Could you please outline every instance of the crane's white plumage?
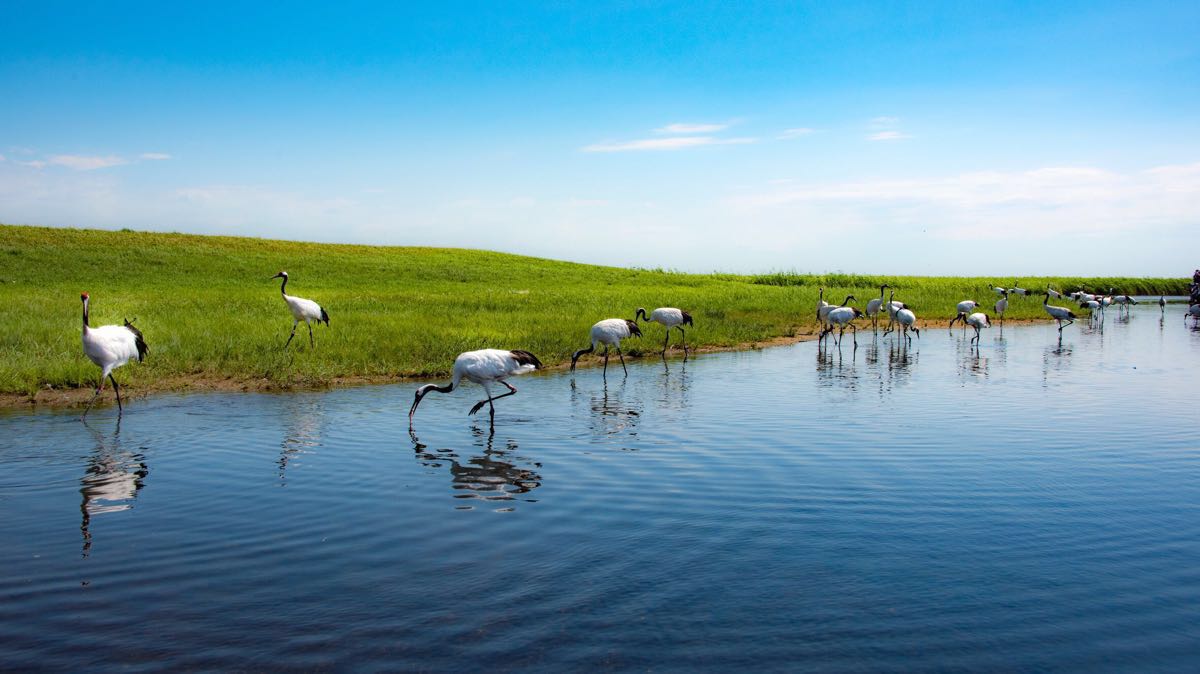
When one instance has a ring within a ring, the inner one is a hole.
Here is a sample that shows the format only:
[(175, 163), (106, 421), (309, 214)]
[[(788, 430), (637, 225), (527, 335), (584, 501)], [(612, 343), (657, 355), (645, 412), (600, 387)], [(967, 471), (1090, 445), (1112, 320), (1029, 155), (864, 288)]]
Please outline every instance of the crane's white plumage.
[(1077, 317), (1073, 312), (1066, 308), (1048, 304), (1049, 294), (1043, 303), (1044, 309), (1048, 314), (1058, 322), (1060, 335), (1063, 328), (1064, 328), (1063, 321), (1068, 321), (1066, 325), (1072, 324)]
[(687, 312), (677, 308), (664, 307), (655, 309), (648, 317), (644, 308), (638, 308), (635, 314), (635, 321), (639, 319), (646, 321), (659, 323), (667, 329), (662, 352), (664, 357), (669, 344), (669, 336), (672, 328), (678, 329), (682, 336), (681, 341), (684, 351), (686, 360), (688, 352), (686, 344), (686, 333), (682, 326), (684, 325), (693, 326), (692, 316)]
[(1019, 281), (1014, 281), (1013, 287), (1009, 289), (1009, 293), (1024, 296), (1028, 294), (1027, 290), (1019, 287)]
[(973, 300), (965, 300), (960, 302), (956, 306), (956, 316), (952, 318), (949, 324), (949, 330), (952, 335), (953, 322), (960, 321), (964, 321), (963, 329), (965, 332), (965, 320), (968, 314), (974, 311), (976, 307), (980, 306), (979, 303)]
[(837, 339), (838, 347), (847, 325), (851, 328), (855, 346), (857, 346), (856, 337), (857, 327), (851, 322), (857, 318), (863, 316), (863, 312), (856, 307), (846, 306), (831, 308), (826, 318), (828, 326), (825, 331), (827, 333), (831, 332), (836, 326), (839, 331)]
[(133, 359), (141, 361), (149, 350), (141, 332), (126, 320), (124, 325), (108, 325), (92, 328), (89, 324), (89, 294), (85, 292), (81, 294), (83, 309), (82, 344), (85, 355), (102, 370), (98, 385), (93, 396), (84, 412), (85, 417), (97, 396), (101, 393), (106, 376), (112, 382), (117, 399), (119, 411), (123, 411), (118, 385), (111, 372)]
[(866, 314), (872, 321), (873, 330), (877, 332), (879, 314), (884, 304), (884, 290), (891, 287), (885, 284), (880, 287), (880, 294), (879, 298), (874, 298), (869, 301), (866, 308)]
[(980, 330), (983, 328), (990, 328), (991, 326), (988, 316), (981, 312), (976, 312), (969, 315), (965, 320), (966, 324), (971, 326), (975, 331), (975, 335), (971, 340), (977, 343), (980, 338)]
[(598, 344), (604, 345), (604, 373), (606, 377), (609, 348), (614, 348), (618, 351), (624, 372), (627, 372), (620, 347), (621, 340), (634, 336), (641, 336), (642, 334), (636, 322), (631, 320), (615, 318), (601, 320), (594, 324), (590, 331), (591, 347), (574, 352), (572, 358), (571, 371), (575, 369), (578, 358), (585, 354), (593, 352)]
[(271, 278), (282, 278), (281, 289), (281, 294), (293, 317), (294, 321), (292, 331), (285, 345), (285, 350), (293, 338), (299, 322), (304, 320), (310, 335), (310, 346), (316, 347), (312, 331), (312, 322), (320, 323), (324, 322), (329, 328), (329, 317), (326, 311), (314, 301), (307, 299), (289, 295), (285, 291), (288, 280), (288, 275), (286, 271), (281, 271)]
[[(901, 325), (903, 339), (910, 343), (911, 339), (907, 334), (910, 329), (919, 337), (919, 330), (915, 325), (916, 317), (913, 311), (907, 308), (900, 308), (895, 312), (894, 323)], [(894, 324), (885, 332), (885, 335), (891, 332), (896, 328)]]
[(994, 306), (994, 310), (1000, 318), (1001, 326), (1003, 326), (1004, 320), (1004, 313), (1006, 312), (1008, 305), (1008, 296), (1006, 290), (1000, 300), (997, 300)]
[(830, 331), (831, 325), (828, 318), (831, 311), (835, 309), (847, 306), (849, 302), (857, 299), (852, 295), (847, 295), (844, 302), (840, 305), (826, 305), (818, 308), (818, 320), (823, 331), (819, 336), (819, 341), (825, 337)]
[(1194, 304), (1189, 306), (1188, 310), (1185, 314), (1185, 324), (1188, 317), (1191, 317), (1200, 321), (1200, 304)]
[(992, 290), (995, 294), (1002, 296), (1007, 294), (1008, 290), (1002, 287), (993, 287)]
[[(429, 384), (421, 387), (416, 391), (414, 402), (410, 410), (410, 424), (419, 404), (424, 396), (431, 391), (448, 393), (457, 388), (463, 379), (479, 384), (484, 387), (488, 397), (472, 407), (469, 414), (475, 414), (486, 403), (490, 408), (490, 417), (494, 422), (494, 400), (515, 394), (517, 389), (504, 381), (509, 377), (526, 373), (542, 367), (541, 362), (530, 352), (518, 350), (483, 349), (462, 353), (457, 357), (453, 366), (451, 384), (444, 386)], [(489, 385), (493, 382), (499, 382), (510, 391), (499, 396), (492, 396)]]

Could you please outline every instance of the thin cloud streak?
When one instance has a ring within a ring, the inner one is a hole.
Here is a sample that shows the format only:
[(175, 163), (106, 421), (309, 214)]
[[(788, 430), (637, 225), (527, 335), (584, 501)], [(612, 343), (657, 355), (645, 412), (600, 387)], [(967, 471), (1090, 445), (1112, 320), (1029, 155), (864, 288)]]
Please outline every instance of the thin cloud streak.
[(162, 160), (168, 160), (172, 158), (171, 154), (164, 153), (149, 152), (140, 154), (140, 159), (153, 161)]
[(673, 123), (654, 130), (656, 133), (669, 134), (699, 134), (714, 133), (729, 128), (730, 124), (726, 123)]
[(800, 127), (802, 128), (795, 128), (785, 129), (782, 133), (777, 136), (777, 139), (784, 140), (798, 138), (812, 134), (815, 130), (811, 128)]
[(883, 131), (868, 135), (867, 139), (871, 141), (893, 141), (911, 138), (910, 135), (897, 131)]
[(597, 153), (605, 153), (635, 151), (666, 151), (705, 146), (747, 144), (757, 142), (756, 138), (718, 138), (710, 136), (683, 136), (679, 137), (644, 139), (630, 141), (592, 144), (581, 148), (582, 152)]
[(46, 164), (57, 165), (81, 171), (88, 171), (128, 164), (127, 160), (116, 155), (100, 156), (65, 155), (53, 155), (47, 159)]

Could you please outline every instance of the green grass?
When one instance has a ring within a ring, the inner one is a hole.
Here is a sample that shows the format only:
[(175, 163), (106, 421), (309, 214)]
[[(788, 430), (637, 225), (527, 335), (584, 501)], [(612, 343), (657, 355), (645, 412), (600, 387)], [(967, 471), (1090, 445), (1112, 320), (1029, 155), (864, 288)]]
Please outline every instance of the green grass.
[[(429, 377), (445, 375), (458, 352), (487, 347), (529, 349), (549, 365), (568, 360), (572, 351), (587, 345), (590, 325), (605, 317), (633, 317), (636, 307), (678, 306), (692, 311), (695, 321), (688, 343), (699, 346), (727, 347), (813, 331), (817, 288), (825, 285), (827, 300), (836, 301), (853, 292), (863, 307), (882, 281), (897, 286), (897, 297), (913, 306), (920, 318), (949, 318), (957, 301), (968, 297), (990, 305), (995, 298), (987, 288), (1013, 279), (774, 274), (757, 276), (703, 275), (603, 267), (472, 250), (312, 244), (244, 238), (10, 226), (0, 225), (0, 393), (30, 394), (43, 387), (68, 388), (93, 386), (99, 370), (83, 356), (80, 344), (80, 291), (90, 291), (93, 326), (135, 317), (152, 350), (145, 364), (122, 367), (118, 376), (134, 388), (170, 388), (191, 380), (236, 380), (260, 386), (320, 386), (342, 378)], [(292, 323), (272, 275), (283, 268), (291, 274), (288, 292), (317, 301), (330, 313), (332, 329), (316, 328), (317, 349), (311, 350), (302, 324), (289, 352), (281, 349)], [(1179, 294), (1187, 288), (1185, 279), (1027, 279), (1020, 279), (1029, 289), (1043, 289), (1048, 281), (1063, 289), (1117, 287), (1118, 291)], [(662, 327), (649, 325), (644, 339), (629, 341), (626, 353), (653, 352), (661, 345)], [(1012, 300), (1009, 318), (1043, 318), (1039, 297)]]

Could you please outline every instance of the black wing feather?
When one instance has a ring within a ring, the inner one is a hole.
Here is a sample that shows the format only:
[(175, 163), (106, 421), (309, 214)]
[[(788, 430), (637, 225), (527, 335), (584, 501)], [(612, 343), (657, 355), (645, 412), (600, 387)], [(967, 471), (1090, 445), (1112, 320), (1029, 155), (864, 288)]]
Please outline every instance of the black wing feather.
[(145, 356), (150, 351), (142, 333), (127, 319), (125, 319), (124, 327), (130, 331), (135, 337), (135, 343), (138, 354), (139, 363), (143, 361)]
[(521, 350), (512, 350), (510, 352), (519, 365), (532, 365), (539, 370), (542, 366), (541, 361), (533, 354), (527, 351)]

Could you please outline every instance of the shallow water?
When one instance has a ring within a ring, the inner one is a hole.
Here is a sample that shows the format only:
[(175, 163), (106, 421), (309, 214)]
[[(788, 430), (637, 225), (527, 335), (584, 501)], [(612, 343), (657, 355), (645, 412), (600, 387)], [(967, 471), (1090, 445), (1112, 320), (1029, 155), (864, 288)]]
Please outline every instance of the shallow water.
[(858, 348), (819, 349), (815, 343), (670, 361), (630, 361), (628, 377), (611, 361), (606, 385), (597, 368), (516, 379), (520, 394), (498, 401), (495, 431), (466, 412), (483, 391), (475, 386), (424, 400), (410, 436), (406, 416), (414, 386), (386, 386), (289, 395), (207, 394), (164, 396), (131, 403), (118, 425), (115, 409), (96, 409), (85, 426), (73, 412), (0, 415), (0, 661), (6, 668), (261, 669), (265, 668), (458, 669), (865, 669), (1192, 669), (1200, 659), (1200, 464), (1193, 393), (1200, 368), (1200, 333), (1184, 326), (1181, 307), (1160, 321), (1158, 307), (1142, 305), (1126, 321), (1110, 310), (1102, 329), (1082, 321), (1062, 333), (1044, 325), (987, 329), (976, 351), (960, 333), (930, 328), (907, 349), (861, 332)]

